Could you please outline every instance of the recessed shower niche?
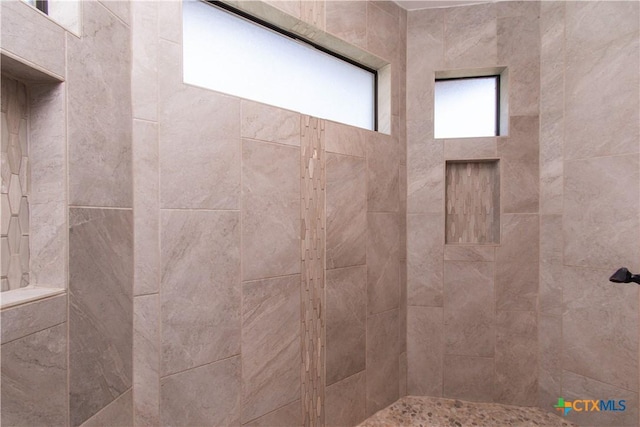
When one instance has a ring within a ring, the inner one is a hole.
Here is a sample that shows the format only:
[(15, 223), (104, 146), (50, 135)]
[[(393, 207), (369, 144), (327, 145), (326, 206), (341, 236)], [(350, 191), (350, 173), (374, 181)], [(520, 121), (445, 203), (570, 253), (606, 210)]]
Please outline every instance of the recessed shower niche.
[(475, 160), (471, 161), (446, 161), (446, 185), (445, 240), (446, 244), (498, 244), (500, 240), (500, 176), (498, 160)]
[(66, 166), (64, 112), (64, 89), (58, 80), (47, 74), (29, 67), (8, 56), (2, 55), (1, 98), (2, 139), (1, 162), (1, 208), (1, 286), (0, 302), (2, 308), (8, 307), (63, 292), (66, 287), (66, 264), (65, 260), (66, 230), (66, 197), (65, 182)]

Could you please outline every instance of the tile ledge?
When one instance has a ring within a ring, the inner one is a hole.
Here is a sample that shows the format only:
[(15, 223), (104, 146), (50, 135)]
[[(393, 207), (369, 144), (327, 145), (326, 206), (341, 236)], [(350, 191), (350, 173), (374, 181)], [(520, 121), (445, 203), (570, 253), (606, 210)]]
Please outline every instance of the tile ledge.
[(56, 288), (50, 288), (31, 286), (16, 289), (0, 293), (0, 309), (5, 310), (3, 309), (46, 298), (48, 297), (65, 293), (66, 289)]

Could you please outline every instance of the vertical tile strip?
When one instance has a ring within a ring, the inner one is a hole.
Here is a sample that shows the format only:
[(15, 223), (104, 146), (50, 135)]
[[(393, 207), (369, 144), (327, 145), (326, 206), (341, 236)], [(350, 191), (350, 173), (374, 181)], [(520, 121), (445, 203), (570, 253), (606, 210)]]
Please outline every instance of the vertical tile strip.
[(302, 395), (303, 403), (302, 408), (305, 427), (324, 426), (325, 338), (324, 310), (325, 302), (325, 183), (324, 121), (307, 116), (301, 116), (301, 260), (302, 266), (301, 317)]

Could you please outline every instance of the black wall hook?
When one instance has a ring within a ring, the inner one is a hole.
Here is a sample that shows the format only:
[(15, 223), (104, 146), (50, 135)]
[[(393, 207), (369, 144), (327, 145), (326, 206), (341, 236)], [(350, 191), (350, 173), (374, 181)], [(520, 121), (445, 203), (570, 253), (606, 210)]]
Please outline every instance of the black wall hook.
[(611, 282), (618, 283), (629, 283), (633, 282), (639, 284), (640, 284), (640, 275), (630, 273), (628, 269), (623, 267), (617, 270), (609, 279)]

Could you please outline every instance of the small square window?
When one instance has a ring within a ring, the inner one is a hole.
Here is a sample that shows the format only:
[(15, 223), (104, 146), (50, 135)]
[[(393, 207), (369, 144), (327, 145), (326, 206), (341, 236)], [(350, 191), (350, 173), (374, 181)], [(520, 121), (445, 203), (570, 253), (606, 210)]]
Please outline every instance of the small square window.
[(435, 103), (434, 134), (435, 138), (456, 138), (498, 136), (500, 127), (499, 120), (500, 76), (488, 76), (484, 77), (478, 77), (447, 79), (435, 80)]

